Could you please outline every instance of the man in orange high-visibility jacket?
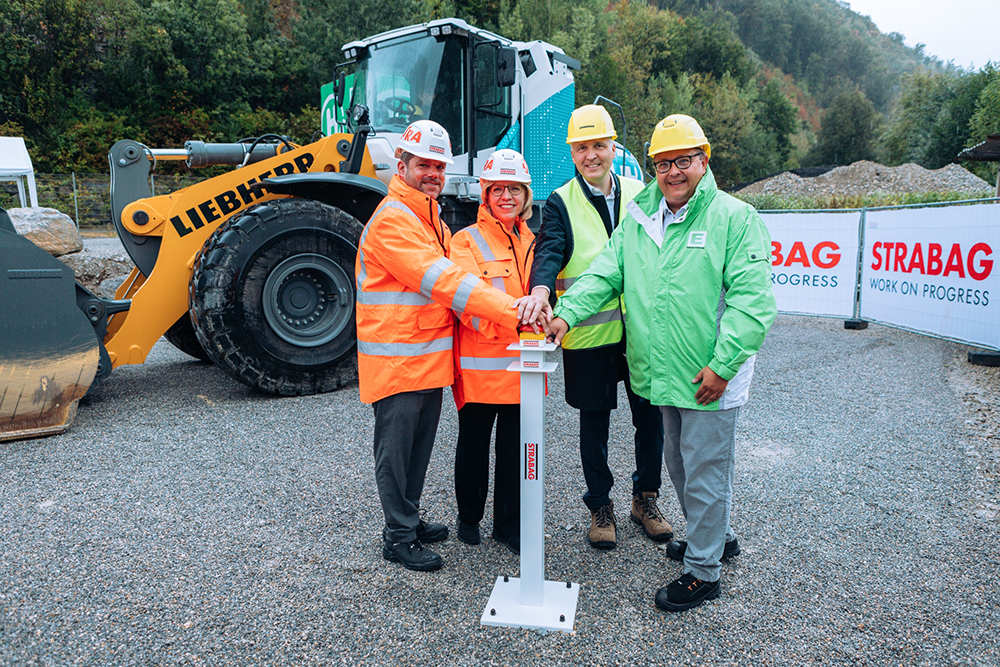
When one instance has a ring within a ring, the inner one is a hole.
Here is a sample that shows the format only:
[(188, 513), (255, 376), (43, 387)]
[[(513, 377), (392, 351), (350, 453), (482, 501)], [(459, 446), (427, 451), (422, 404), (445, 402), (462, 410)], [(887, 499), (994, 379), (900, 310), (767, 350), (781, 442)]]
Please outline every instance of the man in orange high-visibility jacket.
[(446, 131), (434, 121), (422, 120), (410, 124), (397, 147), (398, 171), (390, 183), (389, 195), (382, 201), (363, 231), (356, 263), (358, 360), (361, 401), (373, 404), (375, 415), (374, 449), (375, 475), (386, 524), (383, 534), (383, 558), (420, 572), (441, 568), (441, 556), (421, 544), (447, 539), (448, 527), (423, 521), (419, 514), (420, 498), (440, 415), (443, 388), (454, 382), (452, 345), (455, 313), (476, 328), (486, 319), (510, 330), (513, 338), (520, 319), (534, 322), (547, 306), (543, 300), (527, 297), (517, 300), (478, 279), (446, 258), (451, 232), (439, 219), (437, 199), (445, 183), (445, 163), (452, 163), (450, 142)]

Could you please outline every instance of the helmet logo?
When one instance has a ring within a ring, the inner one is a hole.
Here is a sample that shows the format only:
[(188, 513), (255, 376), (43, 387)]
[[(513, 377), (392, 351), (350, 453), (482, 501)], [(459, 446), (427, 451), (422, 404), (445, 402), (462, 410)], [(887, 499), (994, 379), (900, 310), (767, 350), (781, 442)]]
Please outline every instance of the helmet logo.
[(418, 144), (421, 140), (421, 131), (416, 130), (412, 127), (408, 127), (402, 138), (403, 141), (410, 141)]
[(480, 175), (480, 179), (485, 181), (508, 180), (521, 183), (530, 183), (531, 179), (526, 162), (521, 154), (512, 149), (500, 149), (492, 153), (486, 160)]
[(443, 155), (445, 151), (443, 147), (431, 144), (427, 147), (429, 151)]

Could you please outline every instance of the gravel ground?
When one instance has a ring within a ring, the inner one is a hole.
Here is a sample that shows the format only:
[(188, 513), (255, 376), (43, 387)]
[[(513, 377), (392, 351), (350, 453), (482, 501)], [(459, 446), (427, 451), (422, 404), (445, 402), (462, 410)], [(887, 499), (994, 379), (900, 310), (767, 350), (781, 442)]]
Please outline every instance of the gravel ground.
[[(845, 331), (840, 321), (779, 316), (760, 354), (752, 396), (739, 421), (734, 521), (744, 552), (723, 569), (722, 597), (687, 613), (666, 614), (653, 607), (653, 592), (680, 572), (627, 518), (630, 437), (626, 413), (614, 416), (612, 464), (618, 481), (619, 548), (597, 552), (583, 541), (589, 518), (583, 504), (574, 412), (564, 405), (561, 371), (552, 376), (547, 448), (547, 579), (582, 584), (573, 634), (484, 627), (479, 622), (496, 575), (517, 575), (519, 559), (488, 539), (475, 548), (451, 538), (439, 545), (446, 566), (436, 573), (414, 573), (382, 560), (378, 540), (382, 517), (373, 486), (371, 446), (372, 414), (353, 388), (321, 396), (276, 399), (251, 393), (210, 366), (192, 361), (161, 340), (143, 366), (121, 367), (84, 401), (68, 434), (0, 445), (0, 665), (606, 665), (695, 664), (708, 665), (995, 665), (1000, 663), (1000, 555), (1000, 473), (1000, 369), (968, 366), (963, 346), (873, 325), (864, 331)], [(452, 465), (457, 422), (448, 394), (424, 496), (428, 518), (455, 523)], [(685, 528), (668, 485), (661, 506), (681, 536)]]

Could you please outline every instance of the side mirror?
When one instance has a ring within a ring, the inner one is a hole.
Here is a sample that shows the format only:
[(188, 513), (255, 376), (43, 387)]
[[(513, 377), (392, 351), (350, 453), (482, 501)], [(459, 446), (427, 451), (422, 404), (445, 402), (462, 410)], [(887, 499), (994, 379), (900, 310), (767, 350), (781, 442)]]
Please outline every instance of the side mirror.
[(344, 70), (340, 70), (337, 75), (337, 77), (333, 83), (334, 87), (334, 93), (336, 105), (338, 107), (342, 107), (345, 94), (345, 80), (346, 76)]
[(497, 82), (499, 87), (509, 87), (514, 85), (516, 81), (516, 68), (517, 52), (515, 48), (507, 46), (503, 46), (499, 50), (497, 65)]

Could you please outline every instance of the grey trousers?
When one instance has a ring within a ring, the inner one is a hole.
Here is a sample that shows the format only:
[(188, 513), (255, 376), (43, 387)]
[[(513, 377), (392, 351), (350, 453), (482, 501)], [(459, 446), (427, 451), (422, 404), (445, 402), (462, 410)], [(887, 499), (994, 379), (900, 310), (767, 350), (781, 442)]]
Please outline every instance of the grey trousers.
[(442, 388), (431, 390), (396, 394), (374, 402), (375, 422), (374, 441), (375, 478), (387, 528), (386, 538), (394, 542), (408, 542), (416, 539), (416, 531), (420, 518), (419, 513), (420, 499), (436, 433), (442, 405)]
[(717, 581), (720, 577), (720, 561), (725, 543), (736, 538), (730, 524), (735, 452), (735, 429), (739, 408), (716, 411), (706, 411), (660, 406), (664, 428), (664, 461), (687, 523), (687, 542), (683, 570), (704, 581)]

